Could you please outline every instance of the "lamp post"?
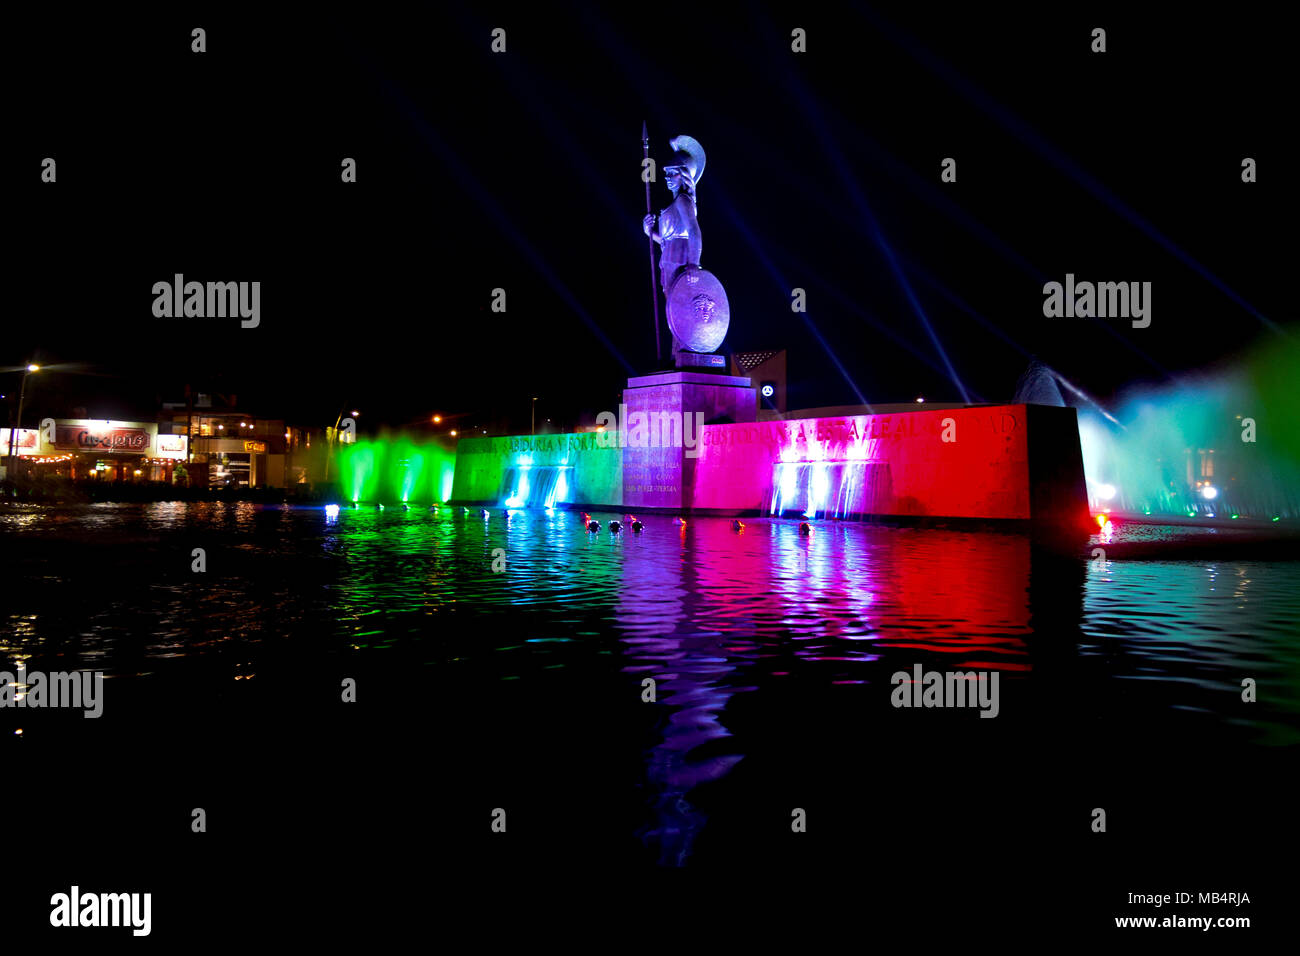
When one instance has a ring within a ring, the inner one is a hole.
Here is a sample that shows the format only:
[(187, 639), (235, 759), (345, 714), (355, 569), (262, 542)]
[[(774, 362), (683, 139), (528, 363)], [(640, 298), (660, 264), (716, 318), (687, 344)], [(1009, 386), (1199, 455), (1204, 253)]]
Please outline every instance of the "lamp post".
[(8, 476), (12, 481), (14, 468), (18, 432), (21, 427), (21, 419), (25, 395), (25, 388), (27, 379), (30, 374), (41, 371), (39, 365), (31, 363), (24, 368), (20, 389), (20, 394), (14, 426), (10, 430), (10, 439), (7, 463)]
[(530, 434), (535, 435), (535, 404), (538, 398), (533, 396), (532, 400), (531, 413)]

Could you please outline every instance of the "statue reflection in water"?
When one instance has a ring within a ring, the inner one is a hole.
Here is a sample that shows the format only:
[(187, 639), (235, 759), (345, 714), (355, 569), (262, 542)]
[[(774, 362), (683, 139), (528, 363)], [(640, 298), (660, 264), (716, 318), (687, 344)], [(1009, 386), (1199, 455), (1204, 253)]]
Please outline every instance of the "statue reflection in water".
[(659, 865), (680, 866), (687, 862), (694, 841), (708, 818), (687, 797), (699, 785), (722, 778), (742, 758), (738, 755), (723, 755), (700, 760), (690, 760), (690, 753), (702, 745), (732, 736), (718, 717), (735, 691), (737, 666), (728, 660), (724, 635), (700, 632), (695, 622), (706, 599), (695, 561), (680, 559), (689, 555), (686, 529), (682, 528), (681, 555), (667, 561), (659, 549), (625, 552), (619, 604), (619, 617), (628, 663), (623, 670), (639, 680), (649, 676), (655, 680), (657, 703), (668, 711), (659, 740), (647, 750), (645, 771), (651, 820), (640, 832), (641, 840), (655, 849)]

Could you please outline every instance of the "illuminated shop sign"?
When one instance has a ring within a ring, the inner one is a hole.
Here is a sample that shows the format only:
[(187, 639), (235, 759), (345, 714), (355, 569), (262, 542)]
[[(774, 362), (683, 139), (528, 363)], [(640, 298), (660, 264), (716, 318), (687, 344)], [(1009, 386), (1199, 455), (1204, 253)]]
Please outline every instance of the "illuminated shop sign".
[[(18, 429), (16, 444), (16, 453), (30, 455), (36, 453), (39, 447), (38, 429)], [(5, 455), (9, 454), (9, 445), (11, 438), (11, 432), (9, 428), (0, 428), (0, 454)]]
[(150, 423), (92, 420), (55, 420), (54, 443), (46, 446), (48, 450), (128, 454), (150, 454), (153, 450), (157, 433), (157, 424)]
[(157, 441), (156, 458), (186, 459), (188, 450), (188, 437), (184, 435), (168, 434), (158, 434)]

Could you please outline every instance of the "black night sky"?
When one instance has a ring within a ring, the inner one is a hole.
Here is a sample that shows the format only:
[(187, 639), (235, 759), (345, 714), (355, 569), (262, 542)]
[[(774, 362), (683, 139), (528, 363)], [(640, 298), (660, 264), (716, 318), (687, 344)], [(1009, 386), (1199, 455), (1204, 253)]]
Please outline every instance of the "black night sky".
[[(691, 6), (494, 8), (233, 15), (223, 9), (96, 15), (31, 14), (11, 24), (8, 218), (12, 238), (4, 365), (68, 363), (29, 387), (30, 414), (138, 417), (194, 388), (238, 394), (242, 409), (326, 425), (346, 405), (393, 425), (422, 421), (435, 410), (527, 429), (531, 395), (558, 423), (614, 406), (627, 374), (655, 368), (639, 147), (643, 118), (659, 163), (673, 134), (693, 134), (709, 153), (698, 197), (704, 265), (726, 284), (733, 316), (723, 352), (788, 348), (792, 408), (868, 401), (962, 400), (922, 314), (971, 400), (1007, 400), (1032, 353), (1103, 399), (1133, 381), (1164, 381), (1278, 335), (1295, 314), (1289, 214), (1296, 194), (1281, 141), (1293, 117), (1290, 34), (1263, 9), (1239, 18), (1159, 15), (1144, 20), (1122, 7), (1020, 14), (988, 10), (885, 12), (854, 6), (752, 8), (740, 15)], [(151, 286), (179, 271), (191, 280), (262, 281), (262, 324), (153, 318)], [(1070, 273), (1084, 280), (1153, 282), (1153, 324), (1043, 318), (1041, 285)], [(358, 160), (358, 183), (340, 183), (342, 157)], [(1259, 183), (1241, 183), (1241, 159), (1258, 160)], [(56, 185), (38, 181), (45, 155), (58, 161)], [(807, 290), (807, 316), (790, 311), (791, 288)], [(1088, 50), (1094, 26), (1107, 28), (1107, 53)], [(208, 52), (190, 52), (192, 27), (207, 29)], [(790, 52), (792, 28), (807, 29), (808, 53)], [(957, 159), (957, 183), (940, 183), (940, 161)], [(490, 52), (492, 28), (507, 30), (507, 53)], [(495, 287), (507, 290), (507, 314), (488, 308)], [(653, 191), (656, 212), (669, 201), (661, 181)]]

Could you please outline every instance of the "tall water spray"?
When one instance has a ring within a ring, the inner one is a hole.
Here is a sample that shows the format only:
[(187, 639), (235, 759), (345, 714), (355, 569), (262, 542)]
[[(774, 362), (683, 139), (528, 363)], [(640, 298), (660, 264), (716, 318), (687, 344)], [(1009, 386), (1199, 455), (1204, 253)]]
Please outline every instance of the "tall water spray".
[(1091, 409), (1079, 408), (1080, 435), (1090, 503), (1094, 509), (1234, 520), (1240, 518), (1279, 520), (1300, 516), (1300, 430), (1296, 425), (1300, 411), (1300, 348), (1290, 338), (1255, 349), (1243, 360), (1205, 374), (1184, 377), (1177, 385), (1134, 388), (1112, 410), (1118, 426)]
[(339, 473), (344, 495), (349, 502), (432, 503), (445, 502), (450, 499), (455, 465), (455, 448), (441, 442), (415, 439), (405, 434), (382, 433), (379, 438), (362, 440), (341, 446), (339, 453)]

